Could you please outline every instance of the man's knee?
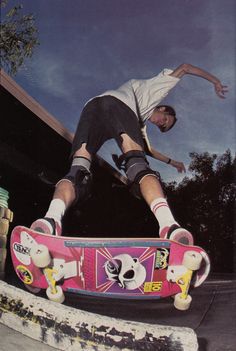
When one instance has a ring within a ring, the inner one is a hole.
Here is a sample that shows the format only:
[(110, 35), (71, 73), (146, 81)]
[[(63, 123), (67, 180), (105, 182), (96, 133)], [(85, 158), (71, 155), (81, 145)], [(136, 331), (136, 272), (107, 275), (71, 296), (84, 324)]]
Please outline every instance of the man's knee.
[(148, 176), (153, 176), (159, 179), (159, 173), (151, 169), (147, 160), (144, 152), (139, 150), (134, 150), (126, 153), (119, 157), (115, 158), (113, 154), (113, 159), (119, 169), (123, 169), (127, 176), (131, 189), (135, 196), (141, 197), (140, 184), (143, 179)]

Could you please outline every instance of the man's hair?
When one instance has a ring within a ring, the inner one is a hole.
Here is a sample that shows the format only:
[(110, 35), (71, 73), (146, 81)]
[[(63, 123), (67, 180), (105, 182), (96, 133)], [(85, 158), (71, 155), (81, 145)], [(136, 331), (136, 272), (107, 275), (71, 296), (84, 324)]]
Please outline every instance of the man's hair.
[(173, 107), (172, 107), (168, 105), (160, 105), (156, 106), (155, 110), (157, 110), (163, 107), (165, 108), (165, 113), (166, 111), (169, 115), (173, 116), (173, 123), (167, 131), (162, 130), (164, 131), (161, 132), (166, 132), (173, 128), (176, 122), (177, 122), (176, 113), (176, 112)]

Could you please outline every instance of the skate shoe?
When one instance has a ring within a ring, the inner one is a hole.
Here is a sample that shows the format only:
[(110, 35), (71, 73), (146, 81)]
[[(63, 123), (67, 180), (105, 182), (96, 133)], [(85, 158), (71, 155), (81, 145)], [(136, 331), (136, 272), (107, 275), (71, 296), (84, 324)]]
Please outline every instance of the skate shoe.
[(187, 245), (193, 245), (193, 243), (194, 243), (192, 234), (187, 230), (183, 228), (176, 224), (174, 224), (169, 227), (168, 226), (163, 228), (160, 233), (160, 238), (172, 240)]
[(47, 234), (58, 236), (60, 236), (62, 231), (61, 226), (61, 224), (53, 219), (54, 218), (50, 218), (44, 217), (46, 218), (39, 219), (33, 222), (30, 228), (35, 231)]

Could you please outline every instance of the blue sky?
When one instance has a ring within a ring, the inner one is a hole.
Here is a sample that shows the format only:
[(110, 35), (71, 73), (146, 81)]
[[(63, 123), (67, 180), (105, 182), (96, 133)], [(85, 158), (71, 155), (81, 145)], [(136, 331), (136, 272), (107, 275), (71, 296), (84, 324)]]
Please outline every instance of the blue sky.
[[(229, 86), (229, 92), (225, 100), (219, 99), (215, 94), (212, 84), (202, 79), (186, 75), (163, 102), (174, 106), (178, 115), (178, 124), (169, 132), (163, 135), (149, 123), (148, 128), (151, 142), (156, 149), (176, 160), (183, 161), (187, 168), (190, 162), (189, 152), (199, 152), (222, 153), (228, 148), (235, 152), (235, 59), (236, 45), (235, 24), (236, 4), (234, 0), (68, 0), (42, 0), (38, 1), (24, 0), (9, 0), (9, 7), (22, 2), (25, 14), (31, 12), (35, 15), (39, 36), (40, 45), (35, 52), (32, 59), (25, 62), (25, 66), (18, 72), (14, 79), (45, 108), (59, 120), (65, 127), (74, 132), (84, 103), (89, 99), (109, 89), (113, 89), (132, 78), (151, 78), (165, 67), (174, 68), (185, 62), (198, 66), (217, 76), (224, 84)], [(151, 166), (160, 171), (164, 181), (182, 180), (183, 175), (179, 176), (175, 168), (151, 160)], [(107, 142), (99, 153), (107, 160), (111, 161), (110, 152), (118, 152), (115, 142)]]

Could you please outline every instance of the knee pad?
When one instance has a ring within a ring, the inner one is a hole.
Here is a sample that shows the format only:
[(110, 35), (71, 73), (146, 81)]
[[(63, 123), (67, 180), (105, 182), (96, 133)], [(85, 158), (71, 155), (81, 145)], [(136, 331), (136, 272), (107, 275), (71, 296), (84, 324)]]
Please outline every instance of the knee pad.
[(133, 150), (135, 151), (130, 151), (124, 154), (118, 158), (114, 157), (113, 158), (118, 168), (124, 170), (126, 174), (129, 181), (131, 187), (131, 191), (135, 194), (134, 195), (140, 198), (141, 197), (140, 188), (140, 183), (145, 176), (151, 175), (157, 177), (159, 180), (159, 173), (152, 170), (149, 165), (144, 152), (137, 150)]
[(75, 203), (79, 202), (77, 201), (82, 202), (88, 199), (91, 194), (92, 184), (92, 175), (89, 169), (91, 161), (83, 157), (76, 157), (73, 161), (72, 166), (69, 172), (62, 180), (67, 180), (71, 182), (74, 186), (76, 195)]

